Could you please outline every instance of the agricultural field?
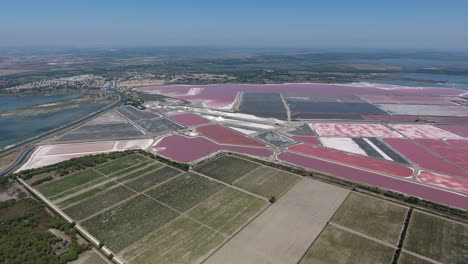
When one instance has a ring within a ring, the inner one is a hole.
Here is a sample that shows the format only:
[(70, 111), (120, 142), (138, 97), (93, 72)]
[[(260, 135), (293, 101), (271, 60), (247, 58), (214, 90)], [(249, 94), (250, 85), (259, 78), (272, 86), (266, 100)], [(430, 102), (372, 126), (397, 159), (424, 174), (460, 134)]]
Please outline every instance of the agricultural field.
[(102, 174), (109, 175), (121, 170), (125, 169), (131, 166), (135, 166), (149, 159), (144, 156), (136, 154), (132, 154), (132, 155), (125, 156), (117, 160), (112, 161), (105, 164), (101, 166), (98, 166), (95, 170)]
[(279, 199), (251, 222), (211, 256), (205, 263), (210, 264), (236, 264), (240, 263), (247, 264), (265, 263), (278, 264), (297, 264), (309, 247), (322, 230), (349, 193), (349, 190), (344, 189), (307, 178), (303, 178)]
[(200, 204), (199, 204), (187, 213), (188, 216), (223, 234), (230, 236), (258, 213), (264, 209), (268, 205), (267, 201), (253, 196), (232, 188), (225, 188)]
[(221, 181), (231, 184), (238, 179), (247, 173), (262, 165), (247, 160), (231, 156), (224, 155), (220, 157), (210, 161), (208, 161), (195, 168), (194, 170), (200, 173)]
[(181, 264), (200, 263), (213, 249), (217, 247), (226, 240), (225, 236), (185, 216), (179, 216), (171, 222), (140, 240), (120, 253), (118, 257), (132, 263), (166, 263)]
[(261, 166), (248, 173), (233, 182), (233, 185), (241, 188), (261, 196), (268, 198), (273, 197), (278, 198), (286, 191), (301, 179), (296, 175), (265, 166)]
[(97, 195), (66, 208), (63, 211), (69, 216), (73, 219), (82, 220), (97, 213), (118, 203), (131, 197), (136, 195), (136, 193), (123, 186), (120, 185), (107, 191), (102, 192)]
[[(65, 214), (75, 221), (122, 260), (128, 260), (132, 263), (146, 263), (150, 259), (156, 258), (167, 263), (191, 263), (202, 260), (270, 205), (267, 198), (262, 198), (242, 190), (238, 190), (207, 176), (195, 173), (185, 173), (180, 170), (138, 154), (130, 154), (115, 160), (110, 161), (79, 173), (70, 175), (58, 180), (39, 185), (36, 189), (45, 191)], [(283, 185), (271, 189), (284, 192), (283, 187), (296, 182), (298, 177), (293, 180), (284, 181)], [(237, 159), (236, 161), (258, 166), (255, 163)], [(173, 247), (175, 242), (179, 247)]]
[(335, 214), (331, 222), (340, 226), (342, 226), (372, 237), (389, 243), (396, 246), (400, 236), (403, 227), (403, 223), (405, 219), (408, 209), (402, 206), (376, 198), (359, 194), (353, 192), (345, 201), (340, 208)]
[(145, 236), (152, 231), (168, 222), (180, 214), (145, 195), (140, 195), (100, 214), (88, 219), (82, 223), (83, 227), (96, 237), (114, 252), (119, 252)]
[(330, 263), (337, 264), (356, 263), (365, 264), (386, 264), (391, 262), (395, 250), (392, 248), (338, 228), (329, 224), (299, 263), (302, 264)]
[(41, 193), (47, 197), (50, 197), (76, 187), (93, 181), (104, 176), (98, 172), (93, 170), (89, 169), (84, 171), (69, 175), (57, 180), (51, 182), (44, 185), (39, 185), (38, 189)]
[(448, 219), (432, 215), (415, 210), (412, 215), (403, 247), (403, 250), (409, 251), (415, 253), (442, 263), (462, 264), (468, 262), (468, 226), (464, 224), (458, 223)]
[(206, 199), (223, 188), (224, 188), (224, 185), (210, 179), (194, 174), (185, 174), (181, 176), (155, 188), (145, 193), (148, 194), (147, 195), (164, 204), (180, 212), (184, 212)]
[(125, 186), (137, 192), (141, 192), (152, 187), (171, 179), (182, 172), (172, 167), (167, 166), (163, 166), (163, 167), (152, 170), (148, 173), (142, 174), (140, 173), (139, 177), (135, 179), (125, 182)]
[(433, 262), (417, 257), (405, 252), (401, 253), (398, 263), (399, 264), (432, 264)]

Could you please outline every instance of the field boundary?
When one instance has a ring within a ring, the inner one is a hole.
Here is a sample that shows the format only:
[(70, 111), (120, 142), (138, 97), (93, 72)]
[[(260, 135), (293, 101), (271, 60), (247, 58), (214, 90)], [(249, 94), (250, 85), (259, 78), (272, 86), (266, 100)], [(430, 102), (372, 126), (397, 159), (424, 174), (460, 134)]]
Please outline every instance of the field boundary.
[(354, 190), (359, 193), (367, 194), (375, 197), (393, 202), (404, 206), (417, 208), (423, 211), (438, 215), (447, 218), (451, 218), (456, 221), (468, 224), (468, 212), (458, 208), (452, 207), (426, 200), (416, 197), (377, 187), (351, 181), (338, 177), (307, 169), (287, 163), (275, 161), (275, 162), (260, 159), (256, 159), (249, 156), (231, 152), (229, 152), (224, 155), (230, 155), (259, 163), (301, 176), (309, 178), (337, 186)]

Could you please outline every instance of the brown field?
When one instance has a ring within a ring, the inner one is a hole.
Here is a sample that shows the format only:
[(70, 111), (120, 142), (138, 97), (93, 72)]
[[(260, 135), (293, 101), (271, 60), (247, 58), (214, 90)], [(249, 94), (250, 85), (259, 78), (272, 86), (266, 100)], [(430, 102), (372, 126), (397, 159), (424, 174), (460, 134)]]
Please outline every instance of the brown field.
[(244, 228), (204, 263), (211, 264), (235, 264), (240, 263), (247, 264), (251, 263), (260, 264), (294, 264), (298, 262), (335, 212), (348, 195), (349, 190), (344, 189), (310, 179), (303, 178), (278, 200)]

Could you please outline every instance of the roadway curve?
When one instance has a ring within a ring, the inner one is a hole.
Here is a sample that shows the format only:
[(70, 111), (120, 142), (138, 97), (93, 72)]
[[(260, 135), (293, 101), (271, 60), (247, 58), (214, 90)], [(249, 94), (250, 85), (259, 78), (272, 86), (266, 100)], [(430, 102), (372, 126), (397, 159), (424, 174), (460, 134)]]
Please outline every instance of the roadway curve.
[[(66, 125), (49, 131), (36, 137), (31, 138), (26, 140), (11, 147), (0, 151), (0, 155), (10, 152), (18, 148), (32, 143), (45, 138), (51, 135), (69, 128), (78, 125), (98, 116), (105, 112), (122, 104), (126, 99), (126, 95), (112, 88), (107, 89), (115, 93), (119, 96), (119, 100), (111, 105), (102, 109), (101, 109), (96, 112), (81, 119), (72, 122)], [(30, 146), (24, 150), (14, 163), (9, 166), (8, 168), (1, 172), (0, 171), (0, 176), (6, 175), (12, 172), (26, 161), (29, 156), (35, 148), (35, 146)]]

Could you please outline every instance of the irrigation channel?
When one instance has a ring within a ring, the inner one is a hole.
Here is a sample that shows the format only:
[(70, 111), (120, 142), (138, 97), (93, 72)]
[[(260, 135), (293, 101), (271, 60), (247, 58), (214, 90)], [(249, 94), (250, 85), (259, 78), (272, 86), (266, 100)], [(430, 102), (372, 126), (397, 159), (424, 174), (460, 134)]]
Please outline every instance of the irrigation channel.
[[(106, 89), (115, 93), (119, 96), (119, 100), (111, 105), (102, 109), (101, 109), (96, 112), (81, 119), (72, 122), (66, 125), (49, 131), (45, 133), (35, 137), (26, 140), (13, 146), (6, 149), (0, 150), (0, 155), (10, 152), (16, 149), (26, 145), (30, 144), (39, 140), (47, 137), (53, 134), (85, 122), (105, 112), (122, 104), (126, 100), (126, 96), (125, 94), (114, 89), (112, 83)], [(12, 172), (26, 160), (36, 147), (34, 146), (30, 146), (25, 149), (13, 164), (4, 171), (0, 172), (0, 176), (4, 176)]]

